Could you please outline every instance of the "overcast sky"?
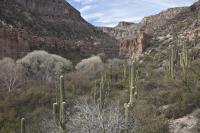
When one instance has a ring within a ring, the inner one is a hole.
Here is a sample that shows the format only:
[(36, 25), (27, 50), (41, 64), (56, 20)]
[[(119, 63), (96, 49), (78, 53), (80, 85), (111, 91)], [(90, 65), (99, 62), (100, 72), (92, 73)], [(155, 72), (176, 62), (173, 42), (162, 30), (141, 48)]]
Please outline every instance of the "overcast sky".
[(158, 13), (163, 10), (166, 10), (167, 8), (174, 7), (189, 6), (198, 0), (67, 0), (68, 2), (81, 12), (82, 18), (83, 16), (86, 20), (94, 25), (99, 26), (107, 26), (111, 27), (116, 25), (119, 21), (124, 21), (139, 22), (143, 17), (151, 15)]

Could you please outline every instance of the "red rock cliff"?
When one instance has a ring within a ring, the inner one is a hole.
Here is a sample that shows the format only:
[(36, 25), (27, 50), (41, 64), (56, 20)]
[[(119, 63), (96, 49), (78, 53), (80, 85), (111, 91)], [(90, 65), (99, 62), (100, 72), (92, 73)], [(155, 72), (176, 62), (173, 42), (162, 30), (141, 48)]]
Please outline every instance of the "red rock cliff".
[(136, 38), (132, 39), (128, 39), (121, 42), (120, 47), (120, 56), (128, 58), (137, 59), (139, 59), (142, 55), (144, 51), (148, 46), (149, 42), (148, 42), (150, 38), (150, 36), (143, 32), (141, 32)]

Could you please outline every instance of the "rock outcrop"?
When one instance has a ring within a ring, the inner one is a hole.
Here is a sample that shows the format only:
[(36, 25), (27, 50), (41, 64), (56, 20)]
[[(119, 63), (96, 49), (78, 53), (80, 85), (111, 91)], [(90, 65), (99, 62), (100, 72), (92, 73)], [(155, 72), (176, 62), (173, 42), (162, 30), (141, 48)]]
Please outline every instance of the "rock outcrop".
[(112, 37), (116, 38), (117, 40), (126, 39), (130, 39), (134, 37), (135, 36), (139, 25), (137, 23), (123, 22), (119, 22), (119, 23), (116, 27), (112, 28), (108, 27), (100, 27), (101, 30), (106, 33)]
[(157, 30), (164, 25), (170, 20), (174, 18), (181, 13), (186, 11), (189, 10), (188, 7), (179, 7), (175, 8), (172, 8), (168, 9), (165, 11), (163, 11), (155, 15), (150, 16), (146, 17), (144, 17), (140, 23), (140, 28), (144, 30), (146, 32), (150, 34), (151, 34), (155, 31)]
[(200, 110), (197, 110), (193, 112), (193, 113), (181, 118), (173, 120), (170, 123), (170, 132), (173, 133), (198, 133), (200, 129), (199, 127), (200, 123)]
[(200, 1), (199, 0), (190, 7), (192, 11), (199, 11), (200, 9)]
[(143, 56), (142, 55), (145, 49), (148, 47), (150, 36), (145, 33), (146, 32), (143, 32), (139, 33), (137, 37), (133, 39), (128, 39), (121, 41), (120, 48), (120, 56), (133, 59), (138, 59)]
[(1, 38), (0, 50), (1, 48), (0, 58), (7, 56), (15, 58), (18, 58), (30, 51), (41, 49), (53, 53), (72, 59), (77, 58), (77, 60), (91, 55), (92, 54), (104, 53), (110, 57), (116, 57), (118, 53), (118, 48), (116, 44), (117, 41), (101, 31), (92, 25), (88, 23), (81, 17), (80, 12), (75, 9), (68, 3), (64, 0), (8, 0), (2, 0), (0, 3), (0, 28)]

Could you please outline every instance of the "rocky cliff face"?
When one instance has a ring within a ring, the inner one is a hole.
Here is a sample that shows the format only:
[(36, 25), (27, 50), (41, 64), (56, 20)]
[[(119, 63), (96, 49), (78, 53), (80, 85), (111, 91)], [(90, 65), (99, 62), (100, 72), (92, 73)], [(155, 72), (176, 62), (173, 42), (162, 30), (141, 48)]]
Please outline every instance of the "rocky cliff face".
[(137, 37), (133, 39), (128, 39), (121, 41), (120, 46), (120, 56), (127, 58), (135, 59), (139, 60), (142, 57), (144, 50), (148, 47), (149, 43), (148, 41), (150, 38), (151, 37), (144, 32), (140, 32), (142, 33), (139, 33)]
[(141, 28), (146, 32), (150, 34), (161, 27), (161, 26), (165, 25), (168, 21), (174, 18), (176, 18), (177, 15), (188, 10), (188, 8), (186, 7), (180, 7), (176, 8), (172, 8), (168, 9), (165, 11), (163, 11), (159, 13), (158, 14), (143, 18), (141, 22), (140, 23), (140, 28)]
[(135, 23), (125, 22), (119, 22), (119, 23), (116, 27), (112, 28), (106, 27), (102, 27), (100, 28), (102, 31), (106, 33), (112, 37), (116, 38), (117, 40), (126, 39), (134, 38), (135, 35), (139, 25)]
[[(123, 22), (119, 23), (116, 27), (112, 28), (102, 28), (104, 32), (113, 37), (114, 37), (120, 41), (120, 54), (123, 55), (129, 55), (129, 58), (137, 55), (138, 57), (138, 53), (143, 53), (140, 51), (144, 51), (146, 46), (150, 47), (156, 45), (167, 43), (168, 43), (170, 40), (172, 44), (174, 42), (172, 40), (174, 36), (173, 34), (180, 31), (174, 31), (177, 30), (184, 29), (185, 27), (185, 31), (181, 31), (180, 35), (184, 37), (188, 36), (190, 33), (190, 39), (195, 35), (194, 31), (195, 29), (199, 29), (195, 26), (194, 26), (196, 22), (196, 18), (194, 17), (199, 9), (200, 2), (196, 3), (190, 7), (185, 7), (171, 8), (158, 14), (143, 18), (141, 22), (137, 23), (133, 23)], [(137, 48), (138, 46), (143, 47), (143, 50)], [(144, 32), (149, 37), (143, 35)], [(164, 41), (162, 38), (163, 38), (169, 41)]]
[(198, 0), (199, 1), (195, 3), (190, 7), (192, 11), (199, 11), (200, 9), (200, 1)]
[(146, 33), (150, 34), (155, 30), (160, 27), (164, 25), (170, 20), (176, 17), (179, 13), (189, 10), (187, 7), (180, 7), (178, 8), (171, 8), (165, 11), (162, 11), (162, 12), (155, 15), (150, 16), (143, 18), (141, 22), (137, 23), (125, 22), (119, 22), (119, 23), (116, 27), (112, 28), (104, 27), (101, 28), (103, 31), (104, 32), (115, 38), (120, 40), (121, 39), (128, 39), (135, 38), (135, 36), (142, 31), (146, 32)]
[[(1, 57), (10, 56), (16, 58), (23, 56), (26, 53), (33, 50), (40, 49), (46, 50), (52, 53), (59, 54), (68, 58), (83, 58), (88, 56), (92, 54), (105, 53), (109, 56), (112, 57), (117, 55), (118, 49), (116, 44), (116, 40), (104, 33), (85, 21), (81, 16), (79, 11), (75, 9), (68, 3), (64, 0), (8, 0), (2, 0), (0, 3), (0, 24), (1, 42), (0, 49), (7, 49), (6, 50), (1, 50)], [(23, 35), (19, 37), (20, 32), (23, 31)], [(16, 37), (15, 41), (11, 40)]]

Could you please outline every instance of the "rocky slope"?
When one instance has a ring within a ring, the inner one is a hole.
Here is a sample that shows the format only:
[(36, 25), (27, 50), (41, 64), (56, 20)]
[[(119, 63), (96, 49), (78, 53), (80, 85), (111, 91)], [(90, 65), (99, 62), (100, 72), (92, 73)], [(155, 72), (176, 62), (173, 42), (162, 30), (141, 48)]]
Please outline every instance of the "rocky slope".
[(173, 120), (170, 123), (170, 129), (171, 133), (198, 133), (200, 129), (199, 125), (200, 125), (199, 119), (200, 117), (200, 109), (197, 110), (190, 114), (181, 118)]
[(126, 22), (119, 22), (119, 23), (116, 27), (112, 28), (106, 27), (101, 27), (100, 29), (104, 32), (108, 34), (113, 37), (114, 37), (119, 40), (122, 39), (128, 39), (133, 38), (134, 34), (135, 36), (135, 31), (138, 27), (140, 25), (136, 23)]
[[(113, 28), (109, 28), (103, 27), (102, 30), (109, 35), (116, 38), (116, 39), (120, 40), (120, 49), (123, 49), (124, 52), (120, 54), (127, 57), (132, 57), (140, 55), (149, 47), (153, 46), (157, 47), (157, 45), (154, 45), (161, 42), (157, 41), (161, 38), (171, 37), (174, 32), (172, 28), (177, 28), (179, 27), (177, 23), (181, 22), (188, 22), (191, 20), (186, 20), (190, 17), (193, 22), (195, 22), (195, 17), (191, 17), (197, 13), (193, 10), (192, 12), (192, 7), (180, 7), (176, 8), (171, 8), (158, 14), (143, 18), (141, 22), (137, 23), (120, 22), (119, 25)], [(135, 50), (135, 52), (131, 52), (133, 48), (134, 49), (137, 49), (137, 47), (142, 47), (143, 50), (139, 50), (139, 51)], [(129, 44), (132, 48), (131, 50), (126, 48)], [(194, 3), (193, 8), (194, 8), (194, 5), (199, 5)], [(189, 23), (184, 26), (186, 26), (190, 25)], [(143, 36), (145, 34), (149, 36)]]
[(168, 51), (166, 51), (169, 45), (171, 45), (175, 44), (178, 46), (179, 46), (186, 42), (187, 43), (189, 48), (193, 51), (194, 57), (200, 54), (200, 46), (199, 42), (200, 34), (200, 23), (199, 19), (200, 5), (200, 1), (199, 1), (187, 8), (188, 9), (176, 15), (177, 16), (167, 21), (166, 24), (160, 27), (157, 30), (156, 29), (152, 35), (151, 43), (154, 44), (151, 48), (153, 48), (157, 51), (162, 52), (160, 53), (165, 53)]
[(116, 56), (117, 50), (116, 44), (116, 40), (110, 37), (106, 34), (100, 31), (96, 28), (87, 22), (81, 17), (80, 12), (75, 9), (68, 3), (64, 0), (8, 0), (1, 0), (0, 3), (0, 50), (0, 57), (9, 56), (14, 58), (18, 58), (22, 56), (26, 53), (33, 50), (39, 49), (43, 49), (53, 53), (59, 54), (69, 58), (80, 58), (94, 54), (101, 53), (103, 52), (110, 56)]
[(117, 39), (130, 39), (137, 35), (137, 33), (141, 31), (145, 31), (145, 32), (150, 34), (159, 27), (160, 27), (166, 24), (167, 21), (171, 19), (176, 17), (178, 14), (187, 10), (189, 9), (186, 7), (179, 7), (177, 8), (171, 8), (161, 12), (155, 15), (150, 16), (143, 18), (141, 22), (137, 23), (125, 22), (119, 22), (119, 24), (115, 27), (114, 28), (104, 27), (100, 28), (106, 33), (107, 33), (111, 36), (115, 37)]

